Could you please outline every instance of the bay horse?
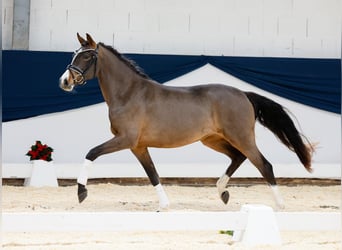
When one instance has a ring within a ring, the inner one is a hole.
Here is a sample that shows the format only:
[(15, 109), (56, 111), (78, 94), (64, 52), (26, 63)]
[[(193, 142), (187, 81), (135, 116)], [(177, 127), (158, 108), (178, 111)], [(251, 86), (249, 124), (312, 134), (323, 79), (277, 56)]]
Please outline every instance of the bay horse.
[(267, 98), (252, 92), (244, 92), (235, 88), (218, 84), (201, 85), (190, 87), (171, 87), (160, 84), (151, 79), (129, 60), (112, 47), (101, 43), (96, 43), (88, 33), (85, 39), (77, 33), (77, 37), (81, 47), (75, 52), (71, 62), (59, 81), (60, 88), (66, 91), (72, 91), (75, 86), (83, 85), (86, 81), (97, 77), (104, 99), (108, 106), (111, 129), (114, 137), (100, 145), (91, 149), (86, 156), (77, 180), (78, 186), (78, 197), (80, 204), (87, 196), (86, 186), (91, 163), (101, 155), (128, 149), (134, 154), (143, 167), (151, 183), (155, 187), (159, 200), (159, 209), (166, 209), (169, 205), (169, 200), (160, 182), (158, 174), (148, 150), (149, 147), (165, 148), (180, 147), (200, 140), (206, 146), (231, 158), (231, 162), (224, 174), (217, 181), (219, 196), (224, 203), (228, 204), (229, 194), (227, 187), (228, 181), (241, 164), (247, 159), (256, 167), (272, 189), (277, 206), (283, 208), (283, 201), (278, 191), (272, 165), (265, 158), (256, 146), (254, 129), (256, 120), (269, 129), (291, 150), (295, 152), (303, 165), (310, 173), (313, 148), (310, 143), (296, 128), (285, 108), (279, 104)]

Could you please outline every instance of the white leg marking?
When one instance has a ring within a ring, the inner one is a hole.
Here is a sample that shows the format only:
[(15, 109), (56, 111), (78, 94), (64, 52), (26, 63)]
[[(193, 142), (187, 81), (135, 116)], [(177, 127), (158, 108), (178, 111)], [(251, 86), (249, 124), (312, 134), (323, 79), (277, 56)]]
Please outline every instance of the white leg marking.
[(221, 194), (225, 191), (226, 191), (226, 188), (230, 178), (227, 174), (225, 174), (221, 176), (217, 182), (216, 185), (218, 189), (219, 195), (221, 198)]
[(159, 184), (155, 186), (156, 191), (159, 199), (159, 209), (164, 209), (168, 208), (169, 204), (170, 204), (167, 196), (164, 190), (164, 189), (161, 184)]
[(77, 182), (80, 184), (85, 185), (87, 184), (88, 176), (89, 171), (92, 165), (92, 161), (91, 161), (87, 159), (85, 159), (80, 171), (79, 178), (78, 176)]
[(63, 74), (60, 79), (60, 81), (67, 80), (69, 77), (69, 73), (70, 75), (69, 70), (66, 70)]
[(284, 202), (281, 195), (280, 194), (279, 189), (278, 191), (278, 186), (276, 185), (270, 185), (271, 189), (272, 189), (273, 193), (276, 203), (276, 206), (277, 204), (278, 208), (283, 209), (285, 208)]

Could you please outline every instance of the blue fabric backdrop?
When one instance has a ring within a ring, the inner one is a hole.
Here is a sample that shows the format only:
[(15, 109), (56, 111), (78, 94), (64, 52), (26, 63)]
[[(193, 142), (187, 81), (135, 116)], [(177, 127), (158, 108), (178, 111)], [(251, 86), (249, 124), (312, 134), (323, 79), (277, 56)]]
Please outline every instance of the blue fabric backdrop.
[[(286, 98), (320, 109), (340, 114), (341, 108), (341, 61), (337, 59), (305, 59), (238, 57), (210, 56), (160, 55), (138, 54), (126, 54), (127, 57), (133, 60), (152, 78), (161, 83), (168, 81), (191, 71), (208, 63), (240, 79), (265, 90)], [(77, 88), (77, 93), (67, 93), (58, 88), (58, 79), (65, 70), (66, 65), (70, 63), (72, 54), (68, 52), (11, 51), (3, 51), (2, 59), (3, 65), (3, 121), (9, 121), (26, 118), (49, 113), (63, 111), (98, 103), (104, 102), (96, 80), (89, 81), (85, 86)]]

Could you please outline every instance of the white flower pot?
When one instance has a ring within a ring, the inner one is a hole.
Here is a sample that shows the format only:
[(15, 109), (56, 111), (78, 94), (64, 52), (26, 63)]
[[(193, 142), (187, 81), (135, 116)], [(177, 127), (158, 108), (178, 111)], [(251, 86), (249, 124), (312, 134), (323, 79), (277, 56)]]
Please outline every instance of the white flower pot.
[(57, 176), (56, 177), (55, 167), (52, 161), (48, 162), (43, 160), (36, 160), (32, 161), (32, 168), (31, 177), (25, 179), (24, 186), (39, 187), (47, 186), (54, 187), (58, 187)]

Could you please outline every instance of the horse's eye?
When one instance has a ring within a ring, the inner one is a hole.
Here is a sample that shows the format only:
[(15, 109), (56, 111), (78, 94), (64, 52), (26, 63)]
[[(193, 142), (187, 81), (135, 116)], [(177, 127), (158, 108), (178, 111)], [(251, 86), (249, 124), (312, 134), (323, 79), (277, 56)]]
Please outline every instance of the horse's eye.
[(89, 61), (92, 57), (91, 55), (87, 54), (86, 53), (83, 57), (83, 58), (85, 61)]

